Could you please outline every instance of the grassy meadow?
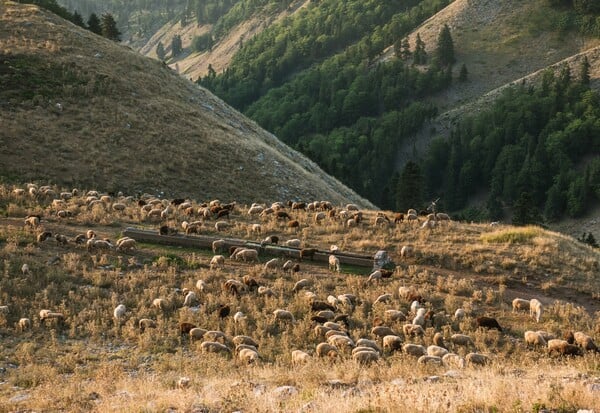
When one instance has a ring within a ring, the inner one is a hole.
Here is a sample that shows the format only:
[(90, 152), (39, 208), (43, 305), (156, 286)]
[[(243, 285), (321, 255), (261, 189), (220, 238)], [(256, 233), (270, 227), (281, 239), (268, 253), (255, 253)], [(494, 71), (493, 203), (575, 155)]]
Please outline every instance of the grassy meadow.
[[(537, 412), (541, 411), (576, 412), (580, 409), (600, 410), (600, 354), (589, 351), (579, 357), (554, 357), (544, 348), (527, 348), (523, 339), (525, 330), (543, 330), (559, 338), (568, 331), (582, 331), (600, 343), (600, 252), (563, 235), (538, 228), (440, 221), (433, 229), (420, 229), (421, 222), (373, 225), (376, 211), (362, 211), (364, 219), (357, 227), (348, 227), (336, 216), (315, 224), (315, 211), (284, 210), (301, 224), (296, 231), (271, 214), (263, 217), (247, 214), (249, 205), (236, 205), (230, 215), (228, 228), (217, 233), (214, 219), (195, 216), (203, 200), (191, 200), (193, 216), (172, 205), (164, 219), (149, 217), (132, 197), (110, 196), (98, 202), (84, 190), (69, 198), (70, 190), (43, 186), (34, 189), (0, 186), (0, 307), (0, 353), (0, 411), (149, 412), (400, 412)], [(273, 257), (261, 254), (257, 263), (232, 260), (226, 252), (224, 266), (210, 268), (213, 251), (142, 243), (128, 251), (89, 249), (73, 240), (90, 230), (114, 244), (127, 226), (157, 230), (162, 224), (182, 230), (182, 221), (203, 221), (200, 234), (257, 241), (276, 234), (282, 242), (296, 237), (304, 246), (326, 250), (335, 244), (343, 251), (370, 254), (385, 248), (397, 265), (392, 277), (368, 281), (372, 269), (343, 265), (339, 273), (329, 271), (327, 264), (303, 259), (298, 272), (283, 272), (281, 260), (276, 269), (266, 270), (263, 265)], [(327, 340), (312, 317), (310, 291), (318, 302), (349, 293), (357, 297), (354, 306), (337, 302), (334, 315), (347, 314), (347, 324), (337, 323), (355, 343), (362, 337), (382, 343), (371, 331), (375, 325), (387, 325), (403, 342), (431, 346), (436, 332), (442, 334), (447, 349), (463, 357), (473, 352), (489, 357), (486, 365), (422, 363), (404, 351), (382, 350), (377, 361), (362, 364), (354, 361), (350, 348), (338, 347), (336, 357), (318, 357), (316, 345)], [(412, 321), (411, 302), (399, 295), (400, 286), (409, 286), (423, 298), (423, 307), (436, 313), (420, 337), (403, 334), (403, 325)], [(223, 333), (228, 353), (203, 352), (202, 339), (194, 340), (179, 330), (181, 322)], [(234, 296), (222, 287), (225, 280), (242, 280), (246, 275), (272, 291), (271, 296), (250, 289)], [(259, 359), (249, 364), (237, 356), (233, 338), (244, 334), (257, 342)], [(513, 312), (511, 302), (516, 297), (541, 300), (544, 310), (539, 324), (526, 312)], [(475, 318), (484, 315), (497, 318), (504, 331), (477, 328)], [(450, 337), (458, 332), (470, 336), (472, 346), (451, 345)], [(283, 308), (293, 314), (295, 322), (276, 320), (272, 311)], [(42, 308), (63, 314), (63, 319), (40, 321)], [(293, 350), (302, 350), (311, 356), (305, 364), (292, 362)], [(40, 225), (34, 228), (23, 223), (27, 215), (40, 215)], [(116, 320), (112, 312), (119, 303), (127, 307), (124, 316)], [(187, 291), (195, 292), (198, 302), (183, 306)], [(388, 310), (400, 310), (407, 320), (391, 320)], [(137, 323), (146, 317), (156, 325), (141, 331)], [(405, 244), (413, 247), (413, 253), (401, 258), (400, 251)], [(294, 293), (292, 287), (303, 278), (309, 285)], [(155, 200), (155, 206), (166, 210), (170, 200)], [(166, 300), (163, 309), (152, 306), (156, 297)], [(53, 236), (40, 242), (38, 235), (46, 230)], [(453, 316), (459, 307), (467, 313), (463, 319)], [(21, 328), (20, 318), (29, 318), (32, 325)], [(218, 314), (224, 304), (230, 307), (230, 315)], [(56, 234), (66, 235), (67, 243), (56, 242)], [(261, 224), (261, 232), (252, 232), (252, 224)], [(236, 312), (243, 312), (244, 318), (234, 322)], [(338, 217), (345, 206), (335, 205)], [(377, 298), (389, 293), (388, 301)], [(120, 212), (114, 205), (126, 205)]]

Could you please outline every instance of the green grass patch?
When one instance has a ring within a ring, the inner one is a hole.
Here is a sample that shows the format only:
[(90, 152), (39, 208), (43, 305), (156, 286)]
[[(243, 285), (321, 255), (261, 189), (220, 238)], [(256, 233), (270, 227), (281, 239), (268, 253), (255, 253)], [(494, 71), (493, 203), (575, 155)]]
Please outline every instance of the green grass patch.
[(526, 226), (528, 227), (516, 228), (511, 228), (481, 235), (482, 241), (488, 243), (519, 243), (521, 244), (530, 242), (534, 238), (541, 235), (543, 230), (541, 228), (533, 226)]

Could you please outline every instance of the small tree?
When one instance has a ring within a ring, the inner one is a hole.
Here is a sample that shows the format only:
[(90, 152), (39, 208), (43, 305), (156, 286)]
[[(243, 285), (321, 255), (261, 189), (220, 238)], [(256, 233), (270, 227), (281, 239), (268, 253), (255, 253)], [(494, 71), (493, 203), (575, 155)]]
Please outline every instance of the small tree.
[(581, 84), (588, 86), (590, 82), (590, 64), (588, 60), (587, 56), (584, 56), (583, 60), (580, 66), (580, 80)]
[(468, 71), (465, 64), (463, 63), (460, 70), (458, 80), (461, 82), (466, 82), (468, 79)]
[(435, 52), (435, 63), (441, 67), (448, 67), (453, 65), (455, 61), (454, 51), (453, 40), (451, 36), (450, 29), (446, 23), (441, 30), (438, 37), (437, 46)]
[(72, 19), (71, 21), (75, 24), (83, 28), (86, 28), (86, 26), (82, 16), (77, 12), (79, 11), (74, 11), (73, 14)]
[(171, 46), (172, 54), (172, 58), (176, 58), (178, 56), (183, 52), (182, 41), (180, 35), (175, 35), (172, 40)]
[(423, 179), (420, 166), (416, 163), (412, 161), (408, 161), (398, 179), (396, 194), (396, 206), (398, 210), (406, 210), (410, 208), (418, 208), (422, 205), (423, 199)]
[(94, 33), (100, 35), (102, 35), (102, 28), (100, 23), (100, 19), (98, 17), (95, 13), (91, 13), (88, 20), (87, 24), (88, 30), (89, 30)]
[(417, 33), (414, 53), (413, 54), (413, 60), (414, 64), (419, 65), (425, 64), (427, 60), (427, 54), (425, 50), (425, 44), (422, 40), (419, 33)]
[(156, 50), (157, 57), (161, 60), (165, 60), (166, 54), (166, 52), (162, 43), (162, 42), (159, 41), (157, 45)]
[(540, 212), (538, 208), (534, 205), (533, 200), (531, 196), (528, 192), (522, 192), (519, 198), (515, 203), (513, 207), (513, 214), (512, 223), (513, 225), (522, 226), (532, 224), (538, 224), (542, 221)]
[(119, 43), (121, 34), (117, 27), (116, 22), (113, 17), (111, 13), (104, 13), (102, 16), (100, 26), (101, 24), (101, 34), (105, 37)]

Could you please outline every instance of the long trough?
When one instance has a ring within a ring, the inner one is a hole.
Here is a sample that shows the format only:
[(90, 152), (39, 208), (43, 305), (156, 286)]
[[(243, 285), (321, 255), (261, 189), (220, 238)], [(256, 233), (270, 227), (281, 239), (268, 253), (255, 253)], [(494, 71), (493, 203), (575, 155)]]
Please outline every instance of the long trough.
[[(258, 242), (241, 239), (217, 237), (202, 235), (186, 235), (182, 234), (168, 235), (162, 235), (158, 234), (157, 230), (147, 230), (130, 227), (128, 227), (123, 231), (123, 235), (134, 239), (139, 242), (207, 249), (211, 249), (213, 242), (220, 239), (224, 240), (227, 248), (234, 246), (239, 246), (257, 249), (260, 253), (275, 256), (280, 256), (299, 259), (301, 248), (282, 246), (272, 244), (263, 246)], [(364, 267), (373, 267), (373, 256), (362, 254), (336, 251), (335, 255), (337, 256), (341, 264), (345, 264)], [(317, 249), (313, 257), (313, 261), (328, 262), (328, 258), (331, 253), (330, 251)]]

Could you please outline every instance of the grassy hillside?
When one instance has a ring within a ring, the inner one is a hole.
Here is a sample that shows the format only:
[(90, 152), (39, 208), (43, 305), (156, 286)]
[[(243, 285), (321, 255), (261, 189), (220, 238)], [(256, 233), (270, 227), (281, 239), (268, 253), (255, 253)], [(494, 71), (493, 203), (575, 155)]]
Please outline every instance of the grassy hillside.
[[(554, 411), (575, 412), (581, 409), (599, 410), (599, 353), (587, 352), (581, 357), (553, 357), (545, 347), (527, 348), (523, 339), (525, 330), (543, 330), (558, 337), (569, 331), (583, 331), (599, 343), (600, 285), (598, 278), (600, 254), (569, 237), (535, 227), (521, 228), (452, 222), (421, 230), (413, 223), (373, 226), (376, 211), (362, 210), (364, 221), (350, 228), (340, 219), (325, 218), (319, 225), (314, 222), (315, 212), (286, 211), (301, 222), (301, 229), (295, 233), (273, 216), (250, 217), (247, 205), (238, 205), (231, 213), (228, 229), (218, 233), (213, 229), (214, 217), (203, 222), (202, 235), (259, 240), (275, 234), (283, 241), (298, 237), (304, 246), (326, 249), (333, 243), (343, 250), (371, 254), (383, 247), (398, 265), (391, 278), (368, 281), (370, 269), (342, 265), (340, 273), (333, 273), (323, 264), (303, 259), (298, 272), (286, 273), (281, 268), (283, 260), (271, 271), (263, 266), (272, 257), (260, 254), (258, 264), (226, 258), (223, 267), (211, 268), (212, 251), (144, 244), (128, 251), (89, 249), (73, 240), (90, 230), (114, 243), (126, 226), (154, 229), (164, 224), (179, 228), (184, 220), (196, 219), (175, 208), (164, 221), (149, 219), (129, 197), (113, 197), (94, 205), (84, 191), (62, 202), (54, 202), (64, 187), (38, 188), (33, 198), (25, 186), (0, 186), (0, 302), (1, 366), (0, 410), (56, 410), (112, 412), (121, 411), (367, 411)], [(447, 347), (461, 358), (472, 352), (488, 357), (487, 365), (422, 364), (404, 351), (383, 350), (377, 361), (365, 364), (355, 362), (348, 347), (337, 345), (333, 359), (317, 357), (316, 346), (325, 340), (322, 324), (312, 319), (309, 291), (321, 302), (346, 293), (357, 296), (354, 306), (337, 302), (333, 315), (347, 315), (347, 323), (339, 326), (355, 343), (361, 338), (374, 340), (380, 348), (383, 340), (372, 334), (372, 327), (382, 324), (392, 329), (402, 343), (430, 346), (438, 332)], [(410, 302), (400, 295), (400, 286), (410, 287), (423, 297), (423, 306), (436, 314), (421, 336), (404, 335), (403, 325), (411, 320)], [(222, 332), (230, 354), (202, 352), (202, 338), (195, 341), (178, 330), (181, 322)], [(221, 287), (227, 279), (241, 281), (247, 275), (274, 293), (270, 297), (252, 289), (233, 296)], [(259, 359), (249, 364), (239, 358), (232, 340), (237, 335), (247, 335), (257, 342)], [(538, 323), (525, 311), (513, 312), (511, 303), (514, 298), (540, 299), (544, 309)], [(496, 317), (504, 331), (477, 329), (475, 319), (482, 315)], [(67, 243), (36, 240), (41, 231), (67, 236)], [(276, 321), (272, 314), (276, 308), (291, 311), (296, 322)], [(466, 347), (450, 344), (451, 334), (467, 334), (473, 343)], [(30, 213), (43, 217), (38, 228), (24, 227), (23, 218)], [(42, 308), (62, 313), (62, 320), (39, 320)], [(311, 356), (306, 363), (292, 363), (292, 350), (302, 350)], [(140, 332), (138, 321), (146, 317), (156, 325)], [(195, 292), (198, 301), (183, 306), (187, 290)], [(126, 313), (116, 320), (112, 312), (120, 303), (126, 306)], [(409, 321), (390, 319), (390, 310), (401, 311)], [(399, 251), (403, 245), (412, 245), (414, 253), (401, 258)], [(308, 287), (293, 293), (295, 282), (308, 279)], [(151, 305), (157, 297), (167, 301), (162, 310)], [(31, 325), (23, 329), (18, 327), (20, 318), (30, 318)], [(228, 305), (231, 313), (221, 318), (218, 313), (222, 305)], [(253, 235), (250, 225), (260, 223), (263, 232)], [(240, 310), (246, 318), (236, 323), (232, 315)], [(453, 317), (458, 307), (466, 311), (463, 319)], [(56, 210), (70, 211), (70, 217), (59, 218)], [(194, 210), (207, 198), (193, 200)], [(117, 213), (113, 204), (123, 204), (125, 208)], [(177, 385), (183, 377), (188, 385)]]
[(157, 61), (143, 57), (127, 48), (96, 36), (34, 6), (2, 1), (0, 12), (0, 145), (3, 149), (0, 154), (1, 175), (5, 181), (33, 180), (45, 183), (97, 187), (112, 191), (164, 193), (168, 196), (205, 196), (245, 202), (296, 199), (313, 199), (324, 196), (338, 203), (355, 202), (365, 206), (370, 204), (317, 167), (314, 163), (288, 147), (203, 89), (191, 84)]

